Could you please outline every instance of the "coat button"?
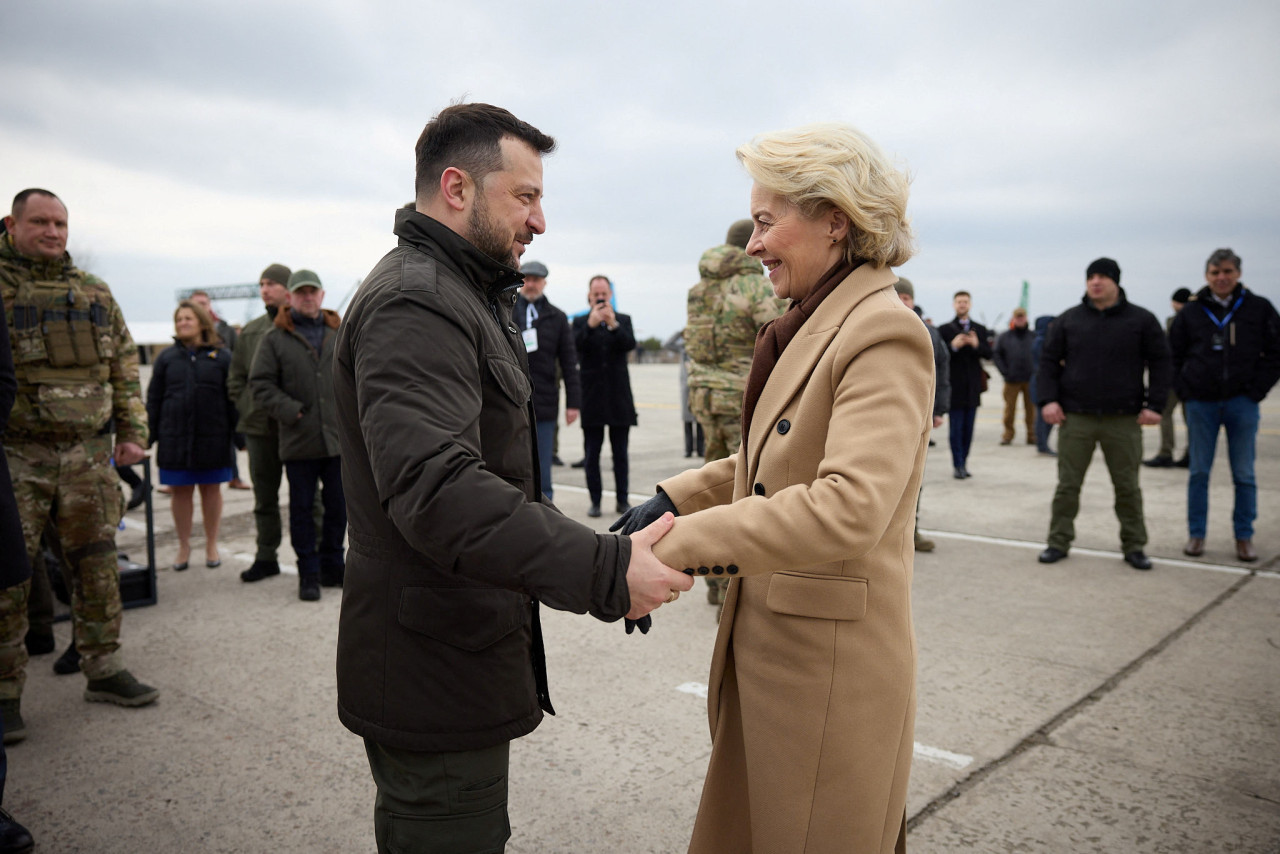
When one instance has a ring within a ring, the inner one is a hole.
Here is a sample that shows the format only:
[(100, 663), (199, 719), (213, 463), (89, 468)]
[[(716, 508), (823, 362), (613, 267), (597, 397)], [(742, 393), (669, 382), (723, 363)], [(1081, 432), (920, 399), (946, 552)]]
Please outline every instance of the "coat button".
[(695, 574), (695, 570), (692, 567), (682, 570), (684, 574), (691, 576)]
[(765, 488), (762, 483), (758, 482), (754, 484), (753, 491), (755, 495), (762, 496), (766, 495)]
[(710, 571), (708, 567), (704, 566), (700, 566), (697, 571), (699, 575), (707, 575)]
[(715, 565), (712, 569), (713, 574), (719, 575), (724, 574), (725, 568), (720, 565)]
[(735, 564), (731, 564), (727, 566), (726, 570), (729, 575), (736, 575), (739, 571), (739, 567)]
[(780, 434), (786, 434), (789, 430), (791, 425), (788, 419), (781, 419), (777, 425), (777, 432)]

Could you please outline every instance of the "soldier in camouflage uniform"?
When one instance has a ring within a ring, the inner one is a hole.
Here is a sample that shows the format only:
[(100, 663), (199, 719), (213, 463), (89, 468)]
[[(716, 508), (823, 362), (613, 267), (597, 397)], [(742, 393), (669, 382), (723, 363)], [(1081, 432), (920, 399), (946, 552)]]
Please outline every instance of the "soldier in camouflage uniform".
[[(125, 507), (111, 459), (126, 465), (140, 462), (147, 439), (147, 424), (139, 385), (137, 351), (107, 284), (74, 267), (66, 251), (67, 213), (59, 198), (44, 189), (19, 192), (5, 221), (7, 233), (0, 240), (0, 281), (18, 388), (4, 443), (29, 558), (33, 555), (52, 511), (73, 576), (72, 609), (74, 639), (87, 680), (85, 699), (135, 707), (154, 701), (159, 692), (138, 682), (122, 665), (118, 641), (122, 612), (114, 534)], [(22, 640), (27, 629), (28, 582), (0, 592), (0, 710), (4, 717), (6, 742), (22, 732), (20, 701), (28, 655)]]
[[(730, 227), (725, 244), (706, 250), (699, 262), (700, 281), (689, 290), (685, 348), (691, 360), (688, 371), (689, 407), (705, 433), (706, 462), (724, 458), (736, 452), (741, 442), (742, 399), (751, 364), (756, 334), (763, 324), (782, 314), (788, 304), (775, 296), (769, 280), (763, 275), (761, 264), (744, 251), (754, 229), (751, 220), (739, 220)], [(709, 603), (722, 604), (729, 579), (707, 577)]]

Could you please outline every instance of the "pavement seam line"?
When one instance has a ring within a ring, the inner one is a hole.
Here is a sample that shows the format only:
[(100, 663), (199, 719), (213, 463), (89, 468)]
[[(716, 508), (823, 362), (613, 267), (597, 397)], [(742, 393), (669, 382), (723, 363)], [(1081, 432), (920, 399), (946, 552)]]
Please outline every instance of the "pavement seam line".
[(930, 801), (907, 821), (907, 831), (913, 831), (922, 822), (937, 813), (940, 809), (963, 795), (1032, 747), (1049, 745), (1054, 732), (1081, 712), (1104, 698), (1137, 671), (1149, 660), (1159, 654), (1193, 628), (1212, 612), (1232, 598), (1256, 576), (1250, 571), (1147, 650), (1082, 697), (1059, 712), (1003, 754), (975, 770), (954, 784), (945, 792)]

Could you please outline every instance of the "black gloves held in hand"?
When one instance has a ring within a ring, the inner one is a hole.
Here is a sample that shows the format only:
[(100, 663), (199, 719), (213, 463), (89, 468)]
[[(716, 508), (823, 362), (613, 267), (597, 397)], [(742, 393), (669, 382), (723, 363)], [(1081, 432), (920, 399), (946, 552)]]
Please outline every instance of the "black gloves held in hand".
[(675, 517), (679, 515), (675, 506), (663, 491), (659, 490), (656, 495), (639, 505), (630, 508), (617, 520), (610, 526), (609, 531), (618, 531), (622, 534), (628, 535), (644, 528), (656, 521), (666, 512), (671, 512)]
[[(663, 491), (659, 490), (654, 497), (641, 504), (628, 509), (623, 515), (610, 526), (609, 530), (628, 535), (645, 527), (658, 520), (666, 511), (678, 516), (677, 509)], [(637, 629), (643, 634), (647, 634), (652, 624), (651, 616), (646, 615), (638, 620), (624, 619), (626, 633), (631, 634)]]

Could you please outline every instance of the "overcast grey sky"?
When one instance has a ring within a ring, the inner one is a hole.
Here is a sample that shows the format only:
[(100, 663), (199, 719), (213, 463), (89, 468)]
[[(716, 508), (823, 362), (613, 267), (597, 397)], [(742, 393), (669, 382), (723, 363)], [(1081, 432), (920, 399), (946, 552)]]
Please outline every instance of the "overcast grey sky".
[[(865, 129), (910, 171), (919, 254), (900, 271), (915, 281), (918, 300), (939, 323), (950, 318), (950, 293), (961, 287), (974, 292), (976, 316), (1007, 317), (1028, 279), (1032, 314), (1056, 313), (1080, 299), (1086, 264), (1102, 254), (1117, 259), (1129, 298), (1163, 315), (1173, 288), (1203, 284), (1203, 260), (1217, 246), (1232, 246), (1243, 258), (1244, 282), (1275, 301), (1280, 294), (1280, 5), (1273, 2), (835, 3), (806, 0), (628, 4), (572, 2), (361, 2), (60, 0), (0, 4), (0, 200), (32, 184), (58, 192), (70, 208), (72, 256), (109, 281), (131, 320), (167, 321), (176, 288), (251, 282), (270, 261), (317, 270), (334, 306), (393, 244), (392, 211), (412, 197), (413, 143), (427, 119), (458, 96), (501, 105), (559, 139), (559, 150), (545, 161), (547, 230), (524, 255), (550, 266), (549, 298), (571, 312), (583, 305), (590, 274), (610, 274), (639, 334), (664, 338), (684, 324), (684, 297), (702, 251), (721, 242), (728, 224), (745, 215), (749, 184), (732, 151), (755, 134), (813, 121), (844, 120)], [(256, 313), (256, 305), (226, 306), (233, 322)]]

